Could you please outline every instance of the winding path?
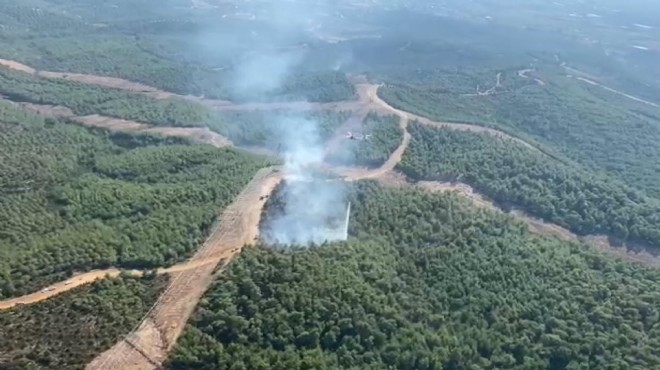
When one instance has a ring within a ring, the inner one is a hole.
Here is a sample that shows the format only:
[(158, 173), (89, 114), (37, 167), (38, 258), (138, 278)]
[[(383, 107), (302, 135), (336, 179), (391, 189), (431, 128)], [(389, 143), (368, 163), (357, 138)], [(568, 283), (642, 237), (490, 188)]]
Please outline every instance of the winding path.
[[(155, 369), (166, 357), (199, 300), (212, 281), (218, 265), (228, 261), (246, 245), (252, 243), (258, 236), (258, 225), (264, 201), (262, 195), (270, 193), (287, 175), (269, 168), (260, 171), (239, 196), (220, 216), (218, 224), (204, 244), (188, 262), (157, 270), (157, 274), (172, 274), (171, 282), (152, 309), (130, 335), (88, 364), (87, 369)], [(383, 165), (376, 169), (324, 166), (350, 181), (376, 179), (388, 185), (414, 186), (431, 191), (454, 191), (473, 200), (477, 206), (499, 210), (492, 202), (465, 184), (423, 181), (413, 185), (394, 170), (409, 145), (411, 137), (407, 129), (409, 122), (414, 121), (427, 125), (465, 131), (482, 132), (501, 139), (514, 141), (534, 150), (539, 149), (524, 141), (497, 130), (476, 125), (435, 121), (392, 107), (377, 95), (379, 85), (360, 82), (355, 85), (359, 95), (357, 101), (325, 104), (294, 103), (276, 104), (236, 104), (190, 97), (182, 97), (201, 101), (217, 109), (318, 109), (351, 110), (355, 112), (349, 120), (359, 119), (371, 111), (397, 115), (404, 133), (402, 142)], [(85, 125), (115, 130), (154, 133), (171, 136), (185, 136), (218, 146), (232, 145), (230, 141), (204, 128), (156, 127), (141, 123), (98, 116), (77, 117), (67, 108), (20, 103), (22, 107), (45, 115), (69, 117)], [(123, 273), (139, 276), (145, 271), (108, 269), (83, 273), (34, 293), (0, 302), (0, 309), (8, 309), (20, 304), (36, 303), (98, 279)], [(24, 72), (48, 78), (63, 78), (146, 94), (158, 98), (180, 96), (140, 84), (120, 79), (78, 74), (67, 74), (38, 71), (16, 62), (0, 60), (0, 64)], [(532, 217), (520, 211), (511, 211), (510, 215), (526, 223), (533, 232), (557, 237), (566, 240), (581, 240), (578, 236), (566, 229)], [(621, 249), (610, 246), (602, 236), (585, 238), (600, 249), (628, 259), (659, 267), (660, 261), (642, 254), (633, 255)], [(332, 150), (337, 146), (329, 144), (325, 150)]]
[[(312, 109), (351, 110), (355, 112), (348, 121), (364, 117), (370, 111), (399, 116), (404, 135), (401, 144), (381, 167), (374, 169), (352, 167), (324, 166), (350, 181), (355, 181), (367, 179), (379, 179), (391, 184), (393, 179), (400, 184), (407, 181), (393, 171), (401, 159), (411, 139), (407, 126), (412, 121), (431, 126), (456, 130), (486, 133), (501, 139), (512, 140), (533, 150), (540, 150), (525, 141), (498, 130), (472, 124), (442, 122), (436, 121), (405, 111), (393, 107), (379, 97), (377, 91), (381, 85), (371, 84), (364, 81), (357, 81), (355, 85), (359, 98), (354, 102), (318, 103), (303, 103), (299, 102), (270, 104), (262, 103), (237, 104), (218, 100), (200, 100), (213, 104), (220, 109), (235, 110), (271, 109), (277, 110), (289, 107)], [(210, 144), (220, 147), (233, 145), (229, 140), (206, 128), (198, 127), (174, 127), (154, 126), (142, 123), (97, 115), (77, 116), (68, 108), (59, 106), (40, 105), (27, 103), (15, 103), (24, 108), (40, 114), (51, 116), (68, 117), (84, 125), (119, 131), (126, 131), (161, 134), (167, 136), (176, 136), (189, 137), (199, 142)], [(18, 71), (48, 78), (59, 78), (139, 93), (143, 93), (160, 98), (176, 97), (194, 99), (201, 99), (167, 92), (139, 83), (117, 78), (84, 74), (40, 71), (19, 62), (0, 59), (0, 65)], [(6, 309), (18, 304), (26, 304), (38, 302), (108, 275), (115, 276), (121, 271), (117, 269), (108, 269), (87, 272), (48, 287), (42, 291), (0, 302), (0, 309)], [(494, 204), (476, 193), (468, 184), (423, 181), (415, 185), (431, 191), (456, 191), (474, 200), (476, 204), (494, 209)], [(543, 222), (545, 226), (539, 228), (540, 220), (534, 219), (535, 229), (547, 233), (551, 229), (557, 231), (549, 233), (566, 239), (577, 240), (577, 236), (564, 228)], [(185, 263), (157, 271), (161, 273), (170, 273), (195, 268), (199, 263), (194, 264)], [(513, 213), (518, 218), (532, 218), (518, 211)], [(136, 275), (144, 274), (142, 271), (126, 270), (124, 272)], [(341, 137), (346, 125), (340, 127), (337, 137)], [(326, 151), (334, 150), (335, 145), (328, 145)], [(527, 77), (528, 70), (524, 70), (519, 73)]]
[(605, 90), (610, 92), (627, 98), (640, 103), (645, 104), (652, 107), (660, 109), (660, 104), (644, 99), (638, 97), (610, 87), (603, 84), (599, 82), (597, 82), (597, 78), (587, 73), (577, 69), (570, 67), (564, 62), (560, 65), (568, 72), (572, 74), (567, 75), (567, 77), (571, 77), (588, 84), (599, 87)]

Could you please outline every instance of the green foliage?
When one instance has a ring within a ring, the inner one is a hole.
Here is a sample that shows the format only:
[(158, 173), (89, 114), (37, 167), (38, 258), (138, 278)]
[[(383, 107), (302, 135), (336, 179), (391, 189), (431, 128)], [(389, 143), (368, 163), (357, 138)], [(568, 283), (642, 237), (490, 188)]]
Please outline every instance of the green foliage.
[(210, 289), (173, 352), (168, 365), (170, 369), (399, 369), (403, 370), (448, 369), (646, 369), (660, 366), (656, 348), (660, 344), (658, 271), (615, 261), (574, 244), (537, 237), (508, 217), (472, 207), (456, 195), (440, 195), (408, 190), (386, 190), (372, 183), (361, 183), (354, 187), (352, 233), (358, 237), (350, 242), (282, 253), (262, 248), (246, 250)]
[(344, 111), (337, 112), (331, 111), (300, 112), (279, 110), (275, 111), (228, 111), (215, 113), (207, 126), (233, 141), (235, 144), (243, 146), (256, 146), (276, 150), (281, 149), (293, 136), (317, 138), (321, 141), (325, 141), (335, 134), (337, 128), (350, 117), (350, 112)]
[(135, 326), (155, 301), (167, 282), (167, 278), (148, 276), (140, 279), (126, 276), (113, 279), (107, 279), (74, 289), (43, 302), (16, 308), (0, 313), (0, 369), (81, 369), (95, 357), (112, 346)]
[(269, 164), (265, 159), (228, 149), (187, 145), (174, 140), (137, 137), (128, 140), (125, 135), (108, 135), (61, 122), (53, 122), (22, 112), (4, 103), (0, 107), (0, 192), (0, 297), (27, 293), (74, 272), (115, 265), (123, 267), (150, 268), (180, 261), (190, 254), (204, 238), (218, 211), (227, 205), (259, 168)]
[(115, 89), (103, 88), (71, 81), (36, 77), (23, 73), (0, 68), (0, 93), (15, 101), (66, 106), (79, 115), (98, 114), (120, 118), (162, 125), (172, 125), (183, 126), (202, 125), (208, 121), (210, 114), (208, 110), (199, 104), (181, 99), (169, 99), (159, 100), (137, 93), (132, 93)]
[(311, 102), (328, 102), (352, 100), (356, 99), (356, 91), (354, 86), (346, 77), (345, 73), (334, 71), (326, 72), (303, 72), (295, 73), (285, 81), (284, 86), (269, 94), (275, 99), (282, 100), (294, 100), (292, 101), (305, 100)]
[(572, 159), (598, 171), (603, 171), (618, 178), (633, 187), (643, 190), (652, 196), (660, 196), (660, 189), (657, 185), (660, 178), (660, 111), (633, 102), (578, 81), (566, 78), (560, 71), (548, 68), (540, 71), (540, 77), (547, 82), (544, 86), (518, 77), (515, 71), (506, 72), (500, 93), (489, 96), (465, 96), (440, 90), (432, 84), (424, 87), (387, 86), (379, 91), (381, 97), (396, 107), (438, 120), (468, 122), (497, 128), (539, 143), (564, 157)]
[(348, 165), (361, 165), (371, 167), (377, 167), (383, 164), (400, 144), (403, 138), (403, 131), (399, 124), (400, 118), (394, 115), (386, 116), (381, 116), (371, 112), (365, 119), (362, 125), (362, 134), (371, 136), (365, 140), (345, 140), (337, 150), (327, 159), (334, 163)]
[(91, 35), (72, 38), (45, 38), (34, 41), (32, 47), (38, 50), (26, 49), (25, 45), (17, 45), (12, 48), (22, 56), (21, 61), (36, 68), (53, 71), (86, 73), (121, 78), (143, 83), (169, 92), (222, 99), (230, 98), (225, 74), (198, 65), (188, 64), (180, 60), (164, 58), (142, 47), (145, 40), (136, 41), (133, 37), (121, 35)]
[(579, 168), (561, 164), (542, 154), (513, 142), (496, 139), (486, 134), (453, 131), (449, 129), (438, 129), (413, 123), (410, 128), (412, 140), (399, 167), (406, 175), (415, 180), (459, 180), (469, 184), (498, 203), (516, 206), (544, 219), (567, 227), (580, 234), (602, 233), (660, 247), (660, 203), (628, 188), (623, 184), (616, 181), (608, 181)]

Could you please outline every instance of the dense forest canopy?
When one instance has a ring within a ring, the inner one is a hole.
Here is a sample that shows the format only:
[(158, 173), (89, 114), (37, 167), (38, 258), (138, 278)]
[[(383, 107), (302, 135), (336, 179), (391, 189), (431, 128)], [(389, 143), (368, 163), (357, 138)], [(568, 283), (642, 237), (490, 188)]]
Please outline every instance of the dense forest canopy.
[(81, 369), (98, 354), (108, 349), (120, 338), (131, 330), (148, 310), (165, 287), (168, 278), (149, 275), (139, 279), (127, 276), (99, 281), (86, 286), (80, 287), (46, 301), (28, 306), (19, 307), (0, 313), (0, 347), (2, 351), (0, 358), (0, 367), (4, 369), (59, 369), (66, 370)]
[(67, 80), (38, 77), (0, 67), (0, 93), (12, 101), (64, 106), (71, 109), (76, 115), (86, 115), (97, 114), (129, 120), (160, 125), (187, 126), (203, 125), (210, 121), (210, 110), (197, 103), (175, 98), (162, 100), (149, 97), (143, 94), (128, 92), (116, 89), (109, 89)]
[(658, 272), (614, 261), (575, 244), (533, 236), (521, 225), (506, 216), (474, 208), (455, 195), (438, 195), (415, 191), (386, 189), (371, 183), (359, 183), (353, 188), (352, 238), (349, 242), (281, 253), (262, 247), (245, 251), (206, 295), (167, 365), (172, 369), (477, 369), (648, 369), (660, 366), (660, 359), (655, 348), (660, 344)]
[[(550, 69), (535, 72), (535, 77), (543, 80), (544, 85), (519, 76), (516, 70), (505, 71), (502, 76), (502, 85), (494, 90), (493, 94), (484, 96), (464, 95), (460, 90), (464, 82), (452, 71), (436, 72), (438, 77), (416, 86), (392, 85), (379, 89), (379, 95), (396, 107), (441, 121), (468, 122), (497, 128), (540, 144), (549, 150), (563, 157), (577, 161), (596, 171), (603, 171), (655, 197), (660, 196), (659, 178), (660, 170), (660, 109), (652, 108), (560, 74), (557, 70)], [(493, 71), (491, 85), (487, 85), (483, 90), (495, 84), (495, 71)], [(444, 81), (454, 82), (447, 85)]]
[[(0, 67), (0, 97), (14, 102), (0, 101), (0, 299), (31, 293), (77, 272), (109, 267), (153, 269), (183, 261), (201, 245), (218, 213), (229, 204), (259, 168), (273, 164), (275, 159), (168, 138), (86, 129), (62, 118), (43, 118), (22, 110), (20, 102), (65, 106), (76, 115), (96, 114), (163, 126), (206, 126), (245, 148), (281, 155), (290, 140), (327, 150), (331, 164), (379, 167), (405, 138), (399, 117), (369, 114), (362, 123), (354, 119), (367, 111), (342, 109), (359, 107), (355, 82), (380, 83), (379, 96), (397, 108), (437, 120), (466, 122), (498, 129), (522, 141), (409, 123), (412, 140), (398, 168), (411, 180), (464, 181), (505, 208), (517, 207), (580, 234), (599, 233), (659, 250), (660, 235), (660, 110), (652, 104), (660, 100), (658, 28), (649, 0), (634, 0), (622, 9), (611, 0), (554, 3), (532, 0), (520, 4), (504, 0), (420, 0), (328, 1), (104, 0), (0, 0), (0, 58), (24, 63), (38, 70), (120, 77), (190, 98), (157, 99), (145, 94), (38, 76)], [(346, 199), (352, 207), (349, 241), (302, 248), (260, 247), (244, 251), (219, 278), (201, 302), (166, 366), (172, 369), (393, 369), (640, 370), (660, 368), (660, 272), (596, 253), (590, 246), (537, 236), (509, 216), (477, 208), (456, 195), (383, 187), (373, 182), (351, 183)], [(133, 327), (161, 292), (168, 278), (150, 276), (140, 279), (124, 276), (80, 287), (41, 303), (0, 312), (0, 369), (79, 369)], [(282, 110), (215, 111), (196, 97), (246, 102), (324, 102), (320, 110), (295, 112)], [(349, 130), (370, 135), (370, 140), (337, 140)], [(261, 197), (270, 213), (285, 197)], [(316, 195), (324, 189), (313, 182), (307, 192)], [(307, 201), (305, 211), (314, 216), (313, 204)]]
[[(286, 75), (283, 85), (267, 94), (239, 95), (231, 86), (240, 76), (242, 54), (256, 51), (240, 45), (259, 44), (254, 33), (273, 34), (277, 32), (269, 21), (253, 22), (227, 19), (225, 23), (218, 23), (219, 11), (235, 11), (226, 7), (211, 14), (191, 10), (188, 1), (169, 1), (156, 7), (149, 1), (128, 2), (116, 1), (91, 8), (87, 4), (52, 1), (28, 0), (19, 4), (5, 0), (0, 3), (0, 46), (0, 57), (18, 60), (40, 69), (67, 72), (89, 73), (124, 78), (148, 84), (176, 93), (236, 100), (305, 100), (319, 102), (349, 100), (355, 97), (355, 90), (343, 73), (329, 69), (305, 68)], [(229, 35), (236, 35), (232, 45), (221, 41)], [(281, 46), (286, 48), (302, 40), (293, 39)], [(226, 50), (221, 54), (215, 52), (221, 44)], [(278, 52), (278, 48), (273, 48), (265, 53)]]
[(660, 248), (660, 202), (628, 188), (623, 183), (596, 176), (578, 167), (561, 164), (544, 154), (536, 152), (520, 144), (495, 138), (490, 135), (434, 128), (413, 123), (409, 128), (413, 139), (398, 168), (413, 180), (438, 180), (461, 181), (469, 184), (498, 203), (522, 208), (532, 214), (567, 227), (580, 234), (607, 234), (626, 240), (638, 241), (656, 248)]
[(0, 102), (0, 186), (3, 194), (0, 200), (0, 295), (4, 297), (27, 293), (76, 271), (112, 266), (152, 268), (182, 260), (198, 246), (220, 210), (231, 201), (258, 169), (272, 162), (265, 159), (233, 150), (191, 145), (179, 140), (91, 131), (65, 122), (41, 118)]
[(315, 137), (322, 141), (326, 141), (336, 133), (337, 128), (349, 118), (351, 112), (345, 111), (317, 111), (301, 112), (281, 110), (254, 110), (250, 111), (227, 111), (214, 113), (208, 124), (211, 129), (230, 139), (235, 145), (253, 147), (261, 147), (279, 151), (291, 138), (296, 136), (296, 132), (307, 132), (311, 130), (310, 135)]

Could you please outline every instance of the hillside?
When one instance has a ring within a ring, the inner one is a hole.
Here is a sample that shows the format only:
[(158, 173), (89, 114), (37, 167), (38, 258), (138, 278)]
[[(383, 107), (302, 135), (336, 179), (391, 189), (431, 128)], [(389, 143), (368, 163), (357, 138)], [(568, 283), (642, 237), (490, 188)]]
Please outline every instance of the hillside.
[[(159, 369), (541, 370), (660, 370), (660, 79), (655, 71), (660, 60), (659, 28), (647, 0), (633, 0), (622, 9), (613, 0), (552, 3), (531, 0), (514, 6), (503, 0), (244, 1), (206, 0), (108, 0), (92, 4), (86, 0), (0, 0), (0, 369), (154, 370)], [(350, 214), (347, 241), (344, 228), (347, 204)]]
[[(236, 10), (230, 5), (208, 9), (193, 9), (190, 1), (168, 0), (155, 6), (152, 2), (143, 0), (133, 1), (116, 0), (91, 8), (88, 3), (45, 0), (27, 0), (20, 3), (4, 0), (0, 2), (0, 37), (0, 58), (12, 59), (32, 65), (41, 70), (86, 73), (123, 78), (157, 87), (171, 92), (222, 99), (260, 101), (285, 100), (306, 100), (320, 102), (348, 100), (354, 97), (355, 91), (343, 73), (311, 67), (287, 75), (281, 85), (265, 94), (239, 94), (231, 85), (236, 76), (242, 74), (243, 55), (252, 51), (247, 45), (261, 45), (255, 34), (278, 34), (277, 26), (269, 20), (254, 22), (237, 19), (216, 22), (220, 17)], [(309, 39), (293, 37), (281, 51), (278, 47), (264, 45), (264, 50), (276, 55)], [(214, 38), (222, 39), (231, 35), (222, 49), (214, 47)], [(296, 54), (287, 54), (287, 58), (297, 58)]]
[(386, 369), (535, 369), (607, 368), (618, 369), (649, 369), (660, 365), (655, 347), (659, 344), (657, 301), (660, 297), (657, 287), (658, 271), (636, 267), (592, 253), (583, 246), (534, 236), (510, 218), (475, 208), (453, 195), (433, 195), (418, 191), (389, 190), (368, 182), (355, 185), (350, 196), (354, 203), (351, 242), (283, 253), (262, 248), (246, 251), (208, 292), (167, 366), (172, 369)]
[(111, 266), (131, 268), (154, 268), (180, 261), (187, 257), (204, 238), (219, 210), (231, 201), (257, 170), (270, 162), (262, 158), (235, 151), (190, 145), (179, 139), (166, 139), (91, 131), (63, 121), (41, 118), (0, 102), (0, 161), (2, 165), (0, 209), (4, 210), (0, 216), (0, 297), (7, 297), (32, 292), (75, 272)]
[(0, 358), (2, 369), (81, 369), (99, 353), (106, 349), (135, 326), (164, 288), (168, 278), (149, 276), (141, 279), (123, 277), (101, 281), (71, 291), (45, 302), (0, 313), (0, 347), (3, 353)]
[[(600, 88), (565, 76), (565, 72), (550, 67), (534, 72), (543, 85), (533, 80), (519, 76), (515, 69), (504, 72), (502, 86), (498, 87), (494, 94), (482, 96), (466, 96), (460, 90), (466, 82), (454, 78), (451, 85), (440, 85), (443, 89), (437, 90), (434, 79), (415, 86), (395, 85), (387, 86), (379, 91), (380, 96), (395, 107), (439, 121), (466, 122), (497, 128), (543, 145), (558, 156), (578, 162), (597, 172), (603, 172), (655, 197), (660, 196), (657, 185), (660, 172), (656, 158), (660, 157), (660, 110), (611, 93)], [(454, 71), (438, 71), (438, 79), (441, 83), (455, 75)]]
[(575, 166), (570, 166), (554, 161), (545, 155), (530, 150), (521, 145), (496, 139), (484, 134), (466, 133), (414, 124), (409, 127), (412, 137), (411, 144), (398, 168), (413, 180), (443, 180), (460, 181), (474, 186), (478, 191), (505, 206), (519, 207), (530, 213), (566, 227), (580, 234), (608, 234), (623, 240), (636, 241), (656, 249), (660, 247), (660, 218), (660, 203), (626, 187), (623, 183), (598, 176)]

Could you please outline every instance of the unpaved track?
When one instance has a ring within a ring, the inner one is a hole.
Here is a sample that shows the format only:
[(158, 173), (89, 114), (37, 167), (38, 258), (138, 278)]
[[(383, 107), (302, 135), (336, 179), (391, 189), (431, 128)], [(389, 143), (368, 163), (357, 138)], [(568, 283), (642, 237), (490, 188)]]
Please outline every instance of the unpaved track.
[(210, 99), (189, 95), (184, 95), (168, 92), (148, 85), (119, 78), (88, 74), (61, 72), (41, 71), (16, 61), (0, 59), (0, 65), (18, 71), (45, 78), (69, 80), (85, 84), (117, 89), (124, 90), (130, 92), (141, 93), (156, 99), (161, 99), (178, 98), (197, 102), (208, 106), (217, 110), (225, 110), (229, 111), (236, 110), (329, 110), (352, 109), (357, 108), (359, 102), (321, 103), (295, 102), (261, 103), (255, 103), (237, 104), (230, 101), (217, 99)]
[(414, 120), (421, 124), (427, 125), (440, 128), (447, 128), (459, 131), (467, 131), (481, 133), (485, 133), (501, 139), (511, 140), (537, 152), (541, 152), (539, 149), (523, 140), (516, 138), (504, 132), (494, 129), (472, 124), (444, 122), (434, 121), (424, 117), (405, 111), (393, 107), (379, 97), (377, 93), (379, 85), (369, 84), (360, 85), (358, 90), (368, 97), (369, 102), (373, 105), (381, 112), (397, 115), (403, 119), (410, 121)]
[[(281, 173), (267, 173), (270, 169), (260, 171), (242, 193), (221, 215), (219, 225), (189, 262), (157, 271), (171, 274), (172, 278), (167, 288), (149, 313), (131, 334), (95, 359), (85, 369), (156, 369), (166, 358), (199, 300), (212, 281), (216, 267), (222, 260), (230, 260), (244, 245), (252, 243), (257, 237), (261, 210), (265, 202), (260, 196), (270, 193), (285, 176)], [(374, 169), (326, 167), (345, 177), (346, 181), (376, 179), (389, 185), (406, 186), (415, 186), (431, 191), (455, 191), (473, 200), (479, 206), (498, 210), (494, 204), (465, 184), (437, 182), (421, 182), (415, 185), (409, 184), (403, 176), (394, 172), (411, 139), (407, 126), (412, 119), (422, 124), (464, 131), (483, 132), (501, 139), (513, 140), (535, 150), (534, 146), (500, 131), (475, 125), (433, 121), (392, 107), (378, 97), (377, 92), (379, 86), (362, 82), (355, 84), (359, 94), (358, 102), (351, 102), (311, 105), (317, 109), (358, 110), (362, 112), (375, 111), (399, 116), (404, 135), (401, 144), (381, 167)], [(37, 302), (106, 276), (115, 276), (121, 272), (115, 269), (110, 269), (82, 274), (52, 286), (50, 291), (36, 293), (0, 302), (0, 309)], [(181, 136), (187, 128), (150, 127), (140, 123), (97, 116), (75, 117), (82, 124), (119, 130), (146, 132), (155, 132), (165, 135)], [(532, 231), (546, 235), (553, 235), (565, 240), (578, 240), (577, 236), (564, 228), (538, 220), (519, 211), (509, 213), (514, 217), (526, 223)], [(634, 256), (621, 249), (612, 247), (604, 237), (595, 236), (584, 239), (602, 250), (632, 260), (655, 266), (660, 266), (660, 259)], [(28, 105), (22, 104), (27, 108), (46, 114), (70, 117), (66, 108)], [(230, 104), (228, 109), (283, 109), (281, 104), (237, 105)], [(32, 68), (9, 61), (0, 61), (0, 63), (28, 73), (38, 73)], [(75, 76), (86, 83), (103, 81), (109, 85), (111, 80), (93, 80)], [(142, 271), (128, 271), (134, 275), (142, 275)], [(47, 75), (52, 78), (64, 78), (51, 74)], [(155, 91), (144, 90), (150, 94)]]
[[(339, 110), (353, 110), (355, 114), (347, 121), (360, 120), (370, 111), (396, 115), (401, 118), (400, 123), (404, 133), (403, 139), (400, 145), (382, 166), (376, 169), (348, 167), (334, 167), (327, 165), (325, 167), (345, 177), (346, 181), (355, 181), (365, 179), (386, 179), (390, 184), (395, 177), (400, 182), (406, 183), (393, 170), (400, 161), (411, 139), (407, 129), (408, 123), (413, 120), (426, 125), (464, 131), (487, 133), (498, 138), (512, 140), (534, 150), (539, 150), (524, 141), (497, 130), (476, 125), (435, 121), (392, 107), (378, 96), (377, 92), (379, 85), (371, 84), (362, 79), (353, 78), (359, 98), (357, 102), (342, 102), (325, 104), (316, 106)], [(170, 127), (150, 126), (142, 123), (95, 115), (79, 117), (74, 115), (69, 108), (25, 103), (19, 103), (25, 108), (46, 115), (72, 118), (84, 125), (120, 131), (155, 133), (165, 135), (190, 137), (198, 141), (219, 146), (233, 145), (230, 141), (206, 128)], [(420, 182), (417, 186), (434, 191), (441, 189), (458, 190), (479, 205), (490, 204), (489, 208), (495, 207), (483, 197), (474, 192), (470, 186), (463, 184), (455, 184), (436, 182)], [(81, 82), (89, 83), (108, 82), (105, 86), (117, 87), (137, 91), (155, 92), (156, 89), (125, 81), (120, 84), (113, 79), (92, 79), (85, 75)], [(23, 299), (30, 304), (48, 298), (82, 284), (71, 283), (67, 285), (54, 285), (55, 290), (48, 293), (36, 293), (11, 300), (18, 302)], [(0, 64), (23, 72), (36, 74), (37, 70), (19, 63), (0, 59)], [(535, 228), (565, 239), (567, 234), (562, 227), (552, 225)], [(281, 109), (281, 104), (249, 104), (242, 107), (266, 109)], [(79, 281), (101, 277), (107, 274), (116, 274), (115, 270), (90, 272), (87, 278)], [(335, 140), (342, 139), (345, 124), (341, 127)], [(249, 223), (256, 234), (258, 220)], [(53, 78), (59, 78), (57, 73), (42, 72)], [(6, 307), (8, 301), (1, 301), (0, 308)], [(334, 146), (329, 144), (326, 149), (330, 151)], [(306, 103), (299, 103), (301, 107), (310, 105)], [(513, 215), (522, 217), (521, 213)], [(81, 76), (79, 73), (72, 76)], [(539, 220), (535, 224), (540, 225)]]
[(45, 116), (68, 118), (85, 126), (101, 128), (113, 131), (129, 132), (151, 134), (163, 136), (181, 137), (190, 139), (195, 142), (212, 145), (216, 147), (221, 147), (234, 146), (230, 140), (206, 127), (180, 127), (154, 126), (139, 122), (97, 115), (77, 116), (71, 109), (60, 106), (44, 105), (28, 103), (13, 103), (33, 112)]
[(655, 103), (623, 92), (619, 90), (614, 89), (587, 78), (577, 76), (576, 79), (591, 85), (597, 86), (605, 90), (622, 96), (635, 101), (660, 109), (660, 104)]
[(518, 76), (522, 78), (529, 79), (533, 79), (537, 84), (541, 86), (545, 86), (547, 84), (542, 80), (540, 79), (535, 77), (531, 77), (529, 74), (535, 71), (535, 69), (529, 68), (527, 69), (523, 69), (518, 71)]
[[(68, 279), (49, 286), (38, 292), (11, 299), (0, 301), (0, 310), (5, 310), (13, 307), (17, 305), (32, 304), (48, 299), (72, 289), (88, 284), (100, 279), (116, 277), (123, 273), (133, 276), (142, 276), (149, 270), (123, 270), (112, 268), (113, 269), (95, 270), (75, 275)], [(205, 265), (214, 263), (215, 259), (209, 259), (198, 261), (192, 261), (180, 264), (167, 268), (160, 268), (155, 271), (159, 274), (170, 274), (198, 268)]]
[[(477, 125), (461, 123), (439, 122), (391, 107), (377, 95), (378, 88), (382, 85), (370, 84), (360, 76), (353, 76), (352, 80), (355, 84), (358, 96), (356, 101), (350, 101), (327, 103), (292, 102), (274, 103), (254, 103), (238, 104), (221, 100), (214, 100), (174, 94), (135, 82), (116, 78), (84, 74), (39, 71), (29, 66), (15, 61), (0, 59), (0, 65), (19, 71), (50, 78), (64, 78), (87, 84), (123, 89), (129, 91), (150, 94), (156, 94), (169, 97), (175, 96), (180, 98), (196, 100), (219, 110), (324, 110), (347, 111), (363, 110), (367, 112), (371, 110), (383, 112), (400, 116), (404, 120), (416, 120), (421, 123), (438, 127), (445, 127), (457, 130), (487, 133), (500, 138), (510, 139), (537, 151), (537, 148), (524, 141), (498, 130)], [(104, 127), (110, 129), (115, 128), (121, 130), (124, 123), (129, 121), (119, 120), (113, 121), (108, 117)], [(90, 119), (81, 120), (81, 123), (93, 125), (96, 120)], [(501, 77), (498, 73), (498, 82)]]
[(139, 326), (124, 339), (92, 361), (86, 368), (91, 370), (104, 369), (110, 370), (123, 369), (156, 369), (167, 357), (168, 352), (176, 341), (201, 297), (213, 280), (214, 271), (222, 259), (229, 259), (246, 245), (252, 243), (258, 236), (258, 227), (261, 210), (266, 200), (260, 198), (264, 194), (270, 194), (283, 178), (281, 172), (273, 172), (271, 167), (259, 171), (250, 183), (229, 207), (220, 216), (218, 225), (203, 246), (193, 256), (190, 263), (201, 263), (194, 268), (184, 269), (177, 273), (173, 273), (171, 282), (152, 309), (144, 318)]

